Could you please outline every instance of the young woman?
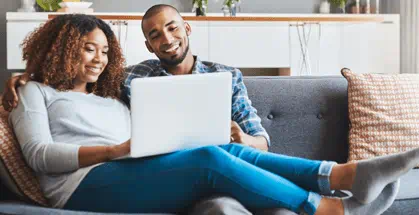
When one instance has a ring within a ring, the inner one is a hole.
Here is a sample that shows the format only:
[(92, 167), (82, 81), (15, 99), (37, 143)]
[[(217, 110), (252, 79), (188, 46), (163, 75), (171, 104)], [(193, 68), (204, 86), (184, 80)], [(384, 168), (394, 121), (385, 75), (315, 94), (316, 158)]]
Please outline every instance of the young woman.
[[(180, 212), (197, 200), (216, 193), (234, 197), (247, 207), (254, 210), (266, 208), (286, 208), (298, 213), (317, 214), (380, 214), (390, 206), (394, 200), (398, 189), (398, 178), (419, 163), (419, 149), (403, 153), (350, 164), (337, 164), (333, 162), (308, 160), (265, 152), (238, 144), (228, 144), (220, 146), (203, 147), (140, 159), (113, 160), (130, 152), (130, 112), (126, 105), (120, 101), (120, 87), (123, 76), (123, 58), (117, 41), (109, 26), (101, 20), (89, 15), (63, 15), (49, 21), (26, 39), (23, 45), (24, 58), (27, 62), (26, 73), (34, 79), (19, 89), (19, 103), (9, 117), (25, 158), (30, 167), (34, 169), (39, 179), (44, 193), (54, 207), (86, 211), (139, 213), (152, 212)], [(338, 189), (350, 190), (355, 196), (345, 199), (324, 197), (319, 194), (327, 195)]]

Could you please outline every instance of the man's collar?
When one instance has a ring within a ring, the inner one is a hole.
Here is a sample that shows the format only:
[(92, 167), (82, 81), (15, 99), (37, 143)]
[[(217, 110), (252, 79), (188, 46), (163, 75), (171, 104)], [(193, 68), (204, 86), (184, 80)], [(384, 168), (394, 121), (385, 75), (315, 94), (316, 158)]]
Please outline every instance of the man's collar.
[(195, 61), (194, 64), (192, 72), (192, 74), (206, 73), (207, 72), (206, 69), (206, 65), (203, 64), (201, 60), (200, 60), (198, 56), (194, 56)]
[[(192, 75), (193, 74), (207, 73), (207, 66), (200, 60), (198, 56), (194, 55), (194, 63), (192, 71)], [(161, 63), (160, 63), (157, 68), (157, 70), (156, 72), (160, 74), (169, 75), (167, 76), (173, 75), (169, 73), (162, 67)]]

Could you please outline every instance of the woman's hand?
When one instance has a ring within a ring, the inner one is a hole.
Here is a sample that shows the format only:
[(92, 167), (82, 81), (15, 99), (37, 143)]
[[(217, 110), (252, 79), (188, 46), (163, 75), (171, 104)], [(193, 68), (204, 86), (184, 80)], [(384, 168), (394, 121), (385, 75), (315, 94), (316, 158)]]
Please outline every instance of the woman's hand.
[(2, 98), (2, 104), (5, 110), (10, 111), (17, 107), (18, 101), (17, 88), (24, 85), (30, 80), (30, 76), (28, 74), (24, 73), (24, 74), (12, 77), (7, 81), (4, 92)]
[(89, 166), (94, 165), (100, 163), (107, 162), (115, 159), (129, 154), (130, 152), (130, 143), (131, 145), (130, 139), (125, 142), (121, 144), (117, 145), (109, 146), (84, 146), (80, 147), (79, 152), (79, 166), (80, 168)]
[(130, 147), (131, 141), (130, 139), (125, 142), (119, 145), (117, 145), (111, 146), (110, 152), (109, 155), (110, 160), (124, 156), (129, 154), (130, 152)]

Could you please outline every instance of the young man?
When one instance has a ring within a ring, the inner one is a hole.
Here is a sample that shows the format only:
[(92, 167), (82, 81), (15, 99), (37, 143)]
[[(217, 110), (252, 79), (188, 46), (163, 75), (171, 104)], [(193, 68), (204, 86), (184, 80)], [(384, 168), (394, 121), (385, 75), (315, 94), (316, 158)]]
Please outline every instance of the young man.
[(157, 56), (159, 60), (149, 60), (129, 68), (127, 70), (128, 75), (125, 81), (126, 96), (130, 97), (130, 84), (133, 78), (144, 77), (193, 74), (219, 72), (231, 72), (233, 76), (232, 115), (231, 140), (246, 145), (264, 150), (268, 150), (269, 140), (268, 134), (262, 126), (260, 118), (256, 114), (256, 109), (252, 107), (247, 95), (247, 91), (243, 81), (242, 73), (237, 69), (214, 63), (201, 61), (198, 57), (193, 55), (189, 43), (189, 36), (192, 32), (191, 26), (185, 22), (177, 10), (171, 6), (163, 5), (157, 5), (150, 8), (144, 16), (142, 22), (142, 29), (146, 39), (145, 43), (149, 51)]

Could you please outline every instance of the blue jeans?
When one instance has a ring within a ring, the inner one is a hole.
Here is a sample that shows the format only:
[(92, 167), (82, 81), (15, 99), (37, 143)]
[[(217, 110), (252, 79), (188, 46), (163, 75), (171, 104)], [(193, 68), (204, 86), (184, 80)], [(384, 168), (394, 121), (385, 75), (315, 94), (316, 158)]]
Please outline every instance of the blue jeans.
[(334, 162), (316, 161), (270, 153), (237, 144), (229, 144), (220, 146), (210, 146), (180, 151), (168, 154), (144, 158), (121, 160), (108, 162), (91, 170), (81, 183), (65, 205), (64, 209), (104, 212), (147, 213), (152, 212), (156, 213), (163, 212), (178, 213), (202, 198), (216, 194), (227, 195), (235, 198), (251, 210), (256, 210), (270, 208), (286, 208), (298, 213), (303, 211), (310, 215), (314, 214), (322, 198), (318, 193), (327, 194), (331, 193), (329, 179)]

